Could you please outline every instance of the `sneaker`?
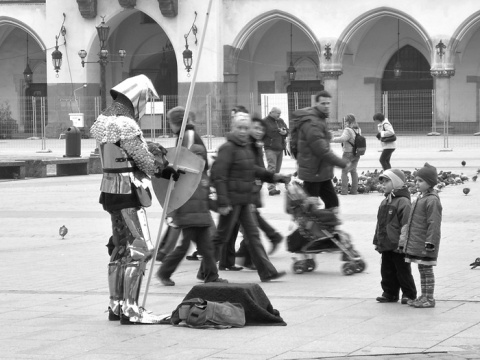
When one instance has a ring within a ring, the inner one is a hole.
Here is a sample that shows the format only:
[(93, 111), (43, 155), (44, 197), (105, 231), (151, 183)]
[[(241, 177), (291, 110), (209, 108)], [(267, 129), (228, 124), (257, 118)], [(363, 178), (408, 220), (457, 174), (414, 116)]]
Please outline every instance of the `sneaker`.
[(270, 196), (279, 195), (281, 193), (280, 190), (279, 190), (273, 189), (275, 190), (270, 190), (269, 193)]
[(286, 275), (286, 272), (284, 271), (280, 271), (270, 276), (260, 280), (263, 282), (269, 282), (269, 281), (278, 279)]
[(216, 279), (209, 282), (224, 283), (228, 283), (228, 281), (229, 280), (225, 279), (219, 277)]
[(421, 298), (423, 299), (418, 300), (413, 303), (413, 307), (418, 308), (431, 308), (435, 307), (435, 300), (433, 299), (429, 299), (425, 297)]
[(175, 282), (173, 281), (169, 278), (160, 278), (161, 283), (165, 286), (175, 286)]
[(424, 295), (422, 295), (416, 299), (411, 299), (407, 300), (407, 305), (411, 306), (413, 307), (415, 302), (418, 301), (419, 301), (424, 298)]
[(395, 297), (391, 297), (383, 295), (376, 298), (376, 301), (382, 303), (397, 302), (398, 300), (399, 299)]
[(236, 265), (229, 267), (219, 266), (219, 270), (226, 271), (239, 271), (243, 269), (243, 267), (239, 266), (234, 266)]

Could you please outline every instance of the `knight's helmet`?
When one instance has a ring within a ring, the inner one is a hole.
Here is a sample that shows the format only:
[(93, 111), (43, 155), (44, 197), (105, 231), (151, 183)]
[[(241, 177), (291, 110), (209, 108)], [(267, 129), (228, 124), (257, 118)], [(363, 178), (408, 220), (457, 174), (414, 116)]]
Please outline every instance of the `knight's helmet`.
[(116, 99), (119, 93), (122, 94), (130, 100), (133, 106), (135, 114), (134, 115), (136, 120), (140, 119), (144, 115), (148, 98), (152, 97), (155, 98), (159, 98), (159, 97), (150, 79), (146, 76), (143, 74), (128, 78), (111, 89), (110, 93), (114, 101)]

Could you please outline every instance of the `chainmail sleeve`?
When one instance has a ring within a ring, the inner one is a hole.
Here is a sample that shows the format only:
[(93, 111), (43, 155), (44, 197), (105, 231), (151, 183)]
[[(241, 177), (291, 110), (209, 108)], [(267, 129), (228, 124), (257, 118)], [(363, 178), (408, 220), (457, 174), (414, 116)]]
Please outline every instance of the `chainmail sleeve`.
[(151, 176), (157, 171), (158, 165), (153, 154), (149, 152), (147, 144), (143, 138), (144, 137), (137, 136), (137, 137), (126, 139), (120, 141), (120, 145), (133, 160), (138, 168), (145, 173), (150, 176)]
[(146, 174), (150, 176), (156, 172), (159, 165), (155, 160), (155, 156), (149, 151), (147, 143), (143, 137), (142, 132), (135, 120), (125, 116), (100, 115), (91, 129), (91, 133), (99, 143), (120, 143), (120, 147), (125, 150), (128, 155), (132, 158), (138, 168)]

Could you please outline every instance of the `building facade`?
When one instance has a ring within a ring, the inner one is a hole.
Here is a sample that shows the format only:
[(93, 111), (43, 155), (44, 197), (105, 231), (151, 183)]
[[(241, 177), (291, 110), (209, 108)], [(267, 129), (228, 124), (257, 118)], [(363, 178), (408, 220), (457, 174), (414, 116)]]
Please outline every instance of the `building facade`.
[[(401, 131), (423, 134), (446, 125), (458, 133), (474, 133), (479, 131), (480, 119), (479, 87), (480, 81), (480, 10), (476, 1), (420, 0), (370, 0), (361, 2), (350, 0), (212, 0), (208, 15), (209, 0), (0, 0), (0, 105), (8, 106), (20, 132), (28, 135), (38, 123), (38, 113), (43, 111), (48, 135), (55, 136), (70, 124), (68, 113), (86, 112), (85, 127), (89, 126), (104, 105), (96, 99), (104, 93), (108, 103), (110, 88), (127, 77), (143, 72), (150, 78), (161, 95), (176, 97), (176, 103), (183, 105), (190, 88), (193, 70), (185, 71), (183, 56), (186, 44), (192, 52), (193, 65), (198, 55), (201, 36), (205, 38), (198, 70), (192, 107), (200, 124), (210, 118), (215, 136), (224, 133), (230, 107), (246, 103), (252, 111), (261, 112), (260, 94), (288, 93), (289, 111), (310, 104), (311, 94), (324, 88), (333, 95), (331, 122), (337, 122), (348, 113), (354, 113), (366, 131), (373, 130), (372, 114), (384, 110)], [(101, 45), (97, 31), (103, 20), (109, 28), (108, 39)], [(55, 71), (51, 55), (56, 49), (62, 53), (62, 66)], [(32, 83), (26, 84), (24, 74), (27, 63), (32, 71)], [(107, 49), (109, 54), (104, 66), (100, 65), (101, 49)], [(290, 79), (286, 71), (290, 64), (296, 69), (295, 81)], [(81, 49), (86, 51), (83, 65), (78, 54)], [(39, 107), (35, 120), (27, 114)], [(123, 60), (118, 54), (119, 49), (127, 51)], [(31, 101), (32, 97), (46, 99), (42, 102)]]

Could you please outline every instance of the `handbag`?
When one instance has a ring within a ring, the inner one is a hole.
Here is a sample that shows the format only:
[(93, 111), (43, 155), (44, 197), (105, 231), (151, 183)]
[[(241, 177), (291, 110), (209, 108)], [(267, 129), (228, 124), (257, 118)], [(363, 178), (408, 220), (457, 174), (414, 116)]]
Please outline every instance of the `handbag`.
[(381, 142), (387, 142), (385, 143), (396, 141), (397, 138), (395, 134), (393, 134), (393, 135), (385, 137), (381, 137)]
[[(385, 137), (381, 137), (380, 140), (382, 142), (387, 142), (385, 143), (392, 142), (396, 141), (397, 138), (395, 134)], [(383, 125), (383, 129), (385, 132), (385, 125)]]

